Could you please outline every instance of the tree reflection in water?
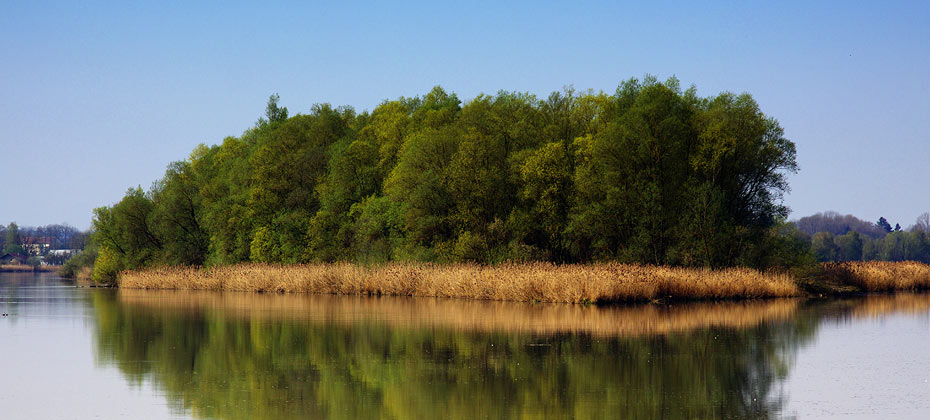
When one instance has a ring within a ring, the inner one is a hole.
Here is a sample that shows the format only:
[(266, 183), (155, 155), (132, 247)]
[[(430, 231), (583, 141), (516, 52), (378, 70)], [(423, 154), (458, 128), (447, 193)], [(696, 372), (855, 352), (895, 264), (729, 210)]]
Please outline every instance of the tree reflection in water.
[[(408, 305), (402, 311), (416, 311), (417, 301), (383, 299), (376, 302), (378, 317), (356, 312), (332, 315), (344, 306), (308, 305), (307, 311), (324, 311), (329, 316), (303, 315), (288, 303), (289, 310), (251, 309), (238, 297), (191, 300), (100, 292), (93, 295), (97, 326), (95, 334), (99, 362), (116, 365), (133, 384), (151, 381), (177, 407), (196, 417), (230, 419), (324, 418), (462, 418), (630, 418), (635, 419), (776, 418), (785, 400), (778, 386), (787, 373), (792, 355), (814, 335), (815, 324), (796, 314), (797, 301), (789, 302), (783, 316), (760, 317), (752, 326), (720, 322), (658, 332), (644, 328), (643, 332), (556, 328), (541, 332), (523, 328), (504, 328), (500, 322), (488, 328), (450, 323), (401, 323), (380, 305)], [(638, 320), (644, 325), (668, 323), (671, 312), (646, 308), (641, 309), (655, 315)], [(616, 311), (617, 319), (641, 316), (629, 308)], [(545, 318), (546, 306), (526, 306), (536, 317)], [(740, 307), (772, 312), (771, 305), (763, 303)], [(682, 308), (696, 317), (702, 312), (699, 304)], [(593, 313), (613, 316), (610, 308), (587, 308)]]

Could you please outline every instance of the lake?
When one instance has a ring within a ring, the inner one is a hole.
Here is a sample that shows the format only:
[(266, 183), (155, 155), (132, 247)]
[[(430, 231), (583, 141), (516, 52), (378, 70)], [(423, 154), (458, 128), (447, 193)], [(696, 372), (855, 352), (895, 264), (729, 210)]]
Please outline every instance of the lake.
[(0, 312), (10, 315), (0, 317), (0, 410), (4, 419), (164, 418), (243, 419), (320, 418), (472, 419), (493, 418), (765, 419), (770, 418), (930, 418), (930, 294), (904, 294), (828, 300), (782, 300), (604, 307), (430, 299), (93, 289), (76, 287), (52, 274), (0, 273)]

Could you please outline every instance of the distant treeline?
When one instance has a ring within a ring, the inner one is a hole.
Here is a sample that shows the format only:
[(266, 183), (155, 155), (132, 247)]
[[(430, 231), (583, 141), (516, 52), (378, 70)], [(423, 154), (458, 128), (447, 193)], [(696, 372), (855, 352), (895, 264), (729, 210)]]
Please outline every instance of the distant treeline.
[(9, 254), (23, 262), (27, 262), (31, 265), (38, 265), (43, 262), (52, 265), (61, 265), (71, 257), (71, 253), (52, 253), (51, 250), (81, 250), (90, 236), (90, 232), (84, 232), (66, 224), (53, 224), (36, 227), (20, 227), (14, 221), (5, 226), (0, 225), (0, 257)]
[(357, 113), (351, 108), (316, 104), (307, 115), (290, 116), (274, 94), (268, 101), (265, 116), (239, 137), (227, 137), (220, 145), (196, 147), (188, 159), (170, 164), (165, 175), (149, 189), (131, 188), (119, 203), (94, 210), (93, 238), (99, 249), (95, 274), (106, 277), (122, 269), (156, 265), (221, 265), (247, 261), (283, 263), (322, 261), (381, 262), (391, 260), (497, 262), (535, 260), (558, 262), (614, 261), (687, 266), (768, 266), (790, 264), (800, 246), (783, 234), (787, 209), (780, 203), (787, 186), (786, 174), (797, 170), (794, 144), (785, 138), (777, 121), (763, 114), (749, 94), (699, 97), (693, 87), (683, 91), (675, 78), (663, 83), (648, 77), (622, 83), (613, 94), (565, 90), (541, 99), (529, 94), (505, 92), (480, 96), (466, 103), (438, 87), (421, 97), (385, 101), (371, 112)]
[(850, 215), (841, 215), (835, 212), (825, 212), (802, 218), (794, 222), (800, 232), (799, 238), (810, 244), (810, 253), (819, 261), (829, 262), (834, 261), (918, 261), (930, 264), (930, 213), (923, 213), (910, 228), (904, 229), (897, 223), (893, 228), (884, 217), (873, 223), (862, 220)]
[(20, 227), (14, 221), (5, 226), (0, 224), (0, 250), (4, 250), (8, 247), (15, 252), (19, 250), (12, 247), (20, 246), (23, 239), (47, 241), (50, 249), (82, 249), (90, 234), (66, 224), (51, 224), (37, 227), (25, 226)]

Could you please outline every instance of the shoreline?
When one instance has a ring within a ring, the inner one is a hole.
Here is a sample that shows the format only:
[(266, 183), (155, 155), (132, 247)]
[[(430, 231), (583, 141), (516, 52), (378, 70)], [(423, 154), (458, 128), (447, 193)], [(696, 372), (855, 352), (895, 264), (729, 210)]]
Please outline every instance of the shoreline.
[(824, 297), (900, 291), (930, 290), (930, 265), (914, 262), (850, 262), (821, 264), (816, 274), (803, 278), (784, 272), (764, 272), (745, 268), (711, 269), (666, 267), (611, 263), (564, 265), (537, 262), (499, 265), (392, 263), (374, 266), (365, 266), (347, 263), (290, 265), (242, 264), (210, 268), (190, 267), (161, 267), (120, 273), (117, 287), (128, 289), (237, 291), (263, 293), (292, 293), (346, 295), (430, 297), (500, 301), (596, 304), (629, 302), (674, 301), (737, 300), (789, 297)]
[(59, 270), (62, 266), (37, 266), (13, 264), (7, 265), (0, 265), (0, 272), (11, 273), (36, 272), (54, 272)]

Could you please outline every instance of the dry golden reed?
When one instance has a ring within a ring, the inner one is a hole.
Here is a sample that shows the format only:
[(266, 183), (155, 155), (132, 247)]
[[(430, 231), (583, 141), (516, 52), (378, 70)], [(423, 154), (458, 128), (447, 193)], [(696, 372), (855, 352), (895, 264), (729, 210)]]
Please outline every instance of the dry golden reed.
[(444, 299), (391, 297), (375, 298), (355, 296), (328, 296), (299, 294), (281, 295), (203, 291), (144, 290), (120, 289), (117, 296), (121, 303), (132, 307), (159, 311), (165, 309), (190, 313), (218, 313), (225, 317), (275, 321), (287, 319), (343, 325), (362, 323), (377, 323), (399, 328), (439, 328), (470, 332), (516, 332), (546, 335), (565, 333), (581, 333), (597, 336), (636, 336), (686, 332), (709, 327), (750, 328), (765, 322), (776, 322), (792, 318), (799, 307), (800, 299), (782, 299), (689, 303), (677, 305), (594, 306)]
[(547, 263), (529, 263), (494, 265), (393, 263), (369, 267), (345, 263), (329, 264), (289, 265), (243, 264), (205, 269), (189, 267), (166, 267), (120, 273), (119, 284), (120, 288), (155, 289), (177, 289), (354, 295), (378, 295), (463, 298), (487, 300), (556, 302), (569, 303), (654, 300), (667, 298), (700, 299), (760, 298), (797, 296), (802, 294), (790, 274), (736, 268), (718, 270), (665, 267), (608, 263), (577, 265), (558, 265)]
[(930, 265), (911, 261), (895, 262), (868, 261), (870, 262), (852, 262), (830, 263), (824, 264), (824, 277), (840, 283), (854, 286), (866, 292), (881, 292), (890, 291), (921, 290), (930, 289)]
[(22, 272), (45, 271), (45, 272), (52, 271), (56, 271), (61, 267), (57, 266), (39, 266), (35, 267), (31, 265), (19, 264), (9, 264), (5, 265), (0, 265), (0, 272)]

